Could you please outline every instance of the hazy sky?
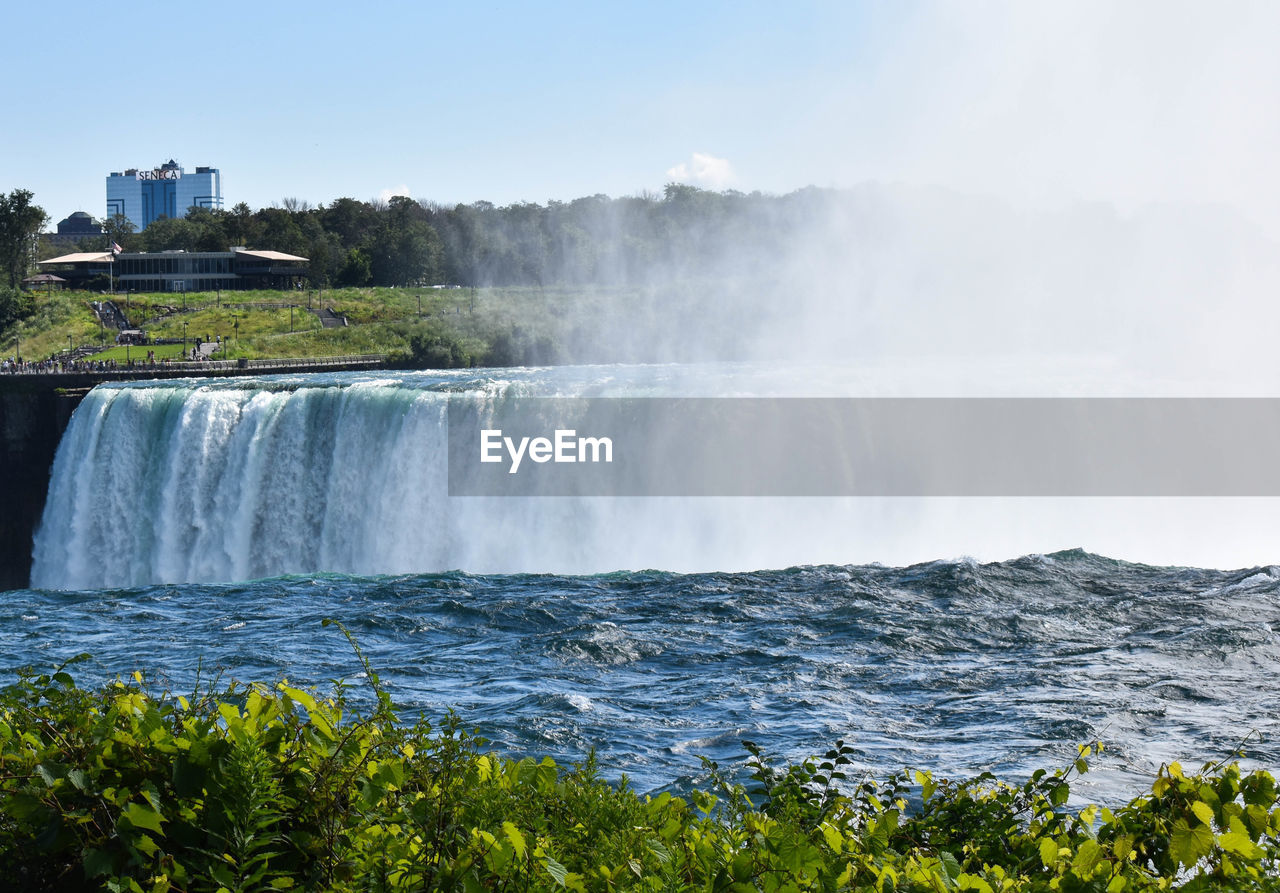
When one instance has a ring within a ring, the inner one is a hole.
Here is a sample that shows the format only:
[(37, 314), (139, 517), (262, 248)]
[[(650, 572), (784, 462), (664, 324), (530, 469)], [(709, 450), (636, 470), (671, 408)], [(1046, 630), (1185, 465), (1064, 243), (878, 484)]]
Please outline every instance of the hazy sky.
[(177, 161), (221, 168), (227, 207), (243, 200), (256, 209), (292, 196), (318, 204), (343, 196), (365, 199), (399, 193), (448, 203), (486, 199), (500, 204), (657, 190), (674, 179), (714, 188), (785, 192), (805, 185), (850, 186), (868, 180), (936, 184), (1029, 202), (1103, 199), (1121, 206), (1170, 199), (1230, 203), (1280, 233), (1280, 52), (1280, 3), (1092, 2), (720, 2), (352, 3), (312, 0), (237, 6), (130, 3), (11, 4), (4, 14), (6, 76), (0, 88), (6, 135), (0, 143), (0, 191), (29, 188), (55, 221), (77, 208), (103, 215), (107, 172)]

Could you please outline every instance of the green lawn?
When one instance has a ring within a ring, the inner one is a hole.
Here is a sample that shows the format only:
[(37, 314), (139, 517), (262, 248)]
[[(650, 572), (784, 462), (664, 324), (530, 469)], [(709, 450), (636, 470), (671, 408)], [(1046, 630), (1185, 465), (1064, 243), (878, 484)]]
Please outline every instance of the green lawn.
[[(183, 344), (150, 344), (145, 346), (133, 345), (119, 345), (89, 356), (88, 361), (109, 361), (113, 360), (119, 363), (123, 363), (130, 359), (136, 362), (145, 360), (149, 351), (154, 351), (157, 360), (182, 358), (183, 352)], [(214, 358), (221, 359), (221, 352)], [(194, 342), (187, 346), (188, 352)]]

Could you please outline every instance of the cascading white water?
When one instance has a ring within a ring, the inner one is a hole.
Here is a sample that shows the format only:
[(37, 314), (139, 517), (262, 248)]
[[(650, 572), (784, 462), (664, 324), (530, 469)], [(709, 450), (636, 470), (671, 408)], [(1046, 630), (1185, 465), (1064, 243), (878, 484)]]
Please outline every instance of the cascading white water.
[(448, 566), (458, 516), (444, 507), (447, 391), (401, 386), (397, 381), (328, 381), (305, 386), (197, 382), (95, 389), (79, 408), (58, 451), (44, 517), (36, 541), (32, 579), (40, 586), (79, 588), (153, 582), (248, 579), (279, 574), (325, 570), (352, 573), (388, 573)]
[[(528, 384), (446, 374), (384, 378), (337, 376), (287, 381), (186, 381), (96, 388), (77, 410), (57, 454), (42, 524), (36, 536), (32, 581), (41, 588), (100, 588), (148, 583), (235, 580), (318, 571), (375, 574), (461, 569), (485, 572), (549, 569), (596, 571), (631, 566), (637, 555), (635, 538), (617, 538), (619, 517), (652, 521), (670, 509), (659, 500), (565, 500), (450, 499), (447, 494), (447, 405), (460, 386), (479, 404), (522, 391)], [(665, 535), (674, 529), (662, 523), (664, 547), (646, 552), (658, 565), (687, 566), (714, 538)]]
[[(589, 367), (456, 373), (353, 374), (286, 378), (158, 382), (98, 387), (79, 406), (58, 450), (42, 523), (36, 535), (31, 585), (51, 589), (113, 588), (149, 583), (245, 580), (292, 573), (398, 574), (443, 571), (593, 573), (627, 569), (746, 570), (810, 563), (906, 563), (967, 555), (990, 559), (1075, 547), (1130, 560), (1223, 567), (1261, 564), (1275, 558), (1274, 499), (966, 498), (583, 498), (449, 497), (447, 475), (447, 408), (451, 394), (484, 404), (519, 395), (881, 394), (876, 371), (836, 375), (829, 369), (667, 367)], [(946, 378), (961, 393), (983, 390), (965, 386), (952, 366)], [(939, 392), (935, 380), (897, 390)]]

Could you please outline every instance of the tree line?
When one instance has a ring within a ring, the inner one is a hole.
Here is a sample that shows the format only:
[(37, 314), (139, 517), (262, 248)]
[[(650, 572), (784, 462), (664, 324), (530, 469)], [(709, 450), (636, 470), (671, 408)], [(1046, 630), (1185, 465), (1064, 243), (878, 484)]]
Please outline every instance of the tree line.
[(33, 195), (29, 190), (17, 189), (8, 194), (0, 193), (0, 331), (30, 311), (30, 303), (18, 289), (39, 250), (39, 236), (49, 219), (44, 210), (33, 202)]
[[(255, 212), (242, 202), (229, 209), (191, 208), (185, 218), (161, 218), (138, 233), (123, 216), (104, 221), (104, 236), (81, 240), (79, 250), (105, 250), (114, 240), (126, 251), (224, 251), (235, 246), (274, 250), (308, 257), (314, 284), (333, 286), (404, 286), (446, 284), (469, 286), (632, 285), (665, 280), (752, 274), (805, 233), (805, 223), (838, 204), (840, 192), (809, 187), (783, 196), (710, 191), (672, 183), (662, 193), (616, 198), (600, 195), (543, 204), (523, 202), (500, 207), (486, 201), (450, 206), (396, 195), (387, 202), (342, 198), (315, 207), (293, 198)], [(44, 246), (45, 257), (68, 251), (66, 244)]]

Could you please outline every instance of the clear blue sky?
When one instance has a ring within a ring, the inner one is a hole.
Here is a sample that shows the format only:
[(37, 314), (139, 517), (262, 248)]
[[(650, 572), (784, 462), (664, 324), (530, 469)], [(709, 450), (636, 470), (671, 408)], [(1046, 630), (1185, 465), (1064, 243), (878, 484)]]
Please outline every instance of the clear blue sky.
[(11, 4), (4, 14), (6, 76), (0, 88), (6, 135), (0, 143), (0, 191), (29, 188), (54, 221), (79, 208), (102, 216), (106, 173), (175, 159), (188, 168), (209, 164), (223, 171), (225, 203), (262, 207), (292, 196), (316, 204), (344, 196), (366, 199), (398, 192), (448, 203), (485, 199), (500, 204), (657, 190), (675, 178), (707, 187), (784, 192), (809, 184), (848, 186), (870, 179), (931, 183), (1029, 200), (1087, 198), (1129, 203), (1170, 198), (1232, 202), (1265, 219), (1280, 203), (1274, 160), (1280, 147), (1280, 65), (1269, 42), (1280, 23), (1271, 3), (1212, 5), (1167, 3), (825, 2), (448, 2), (408, 3), (269, 2), (253, 5), (114, 3)]

